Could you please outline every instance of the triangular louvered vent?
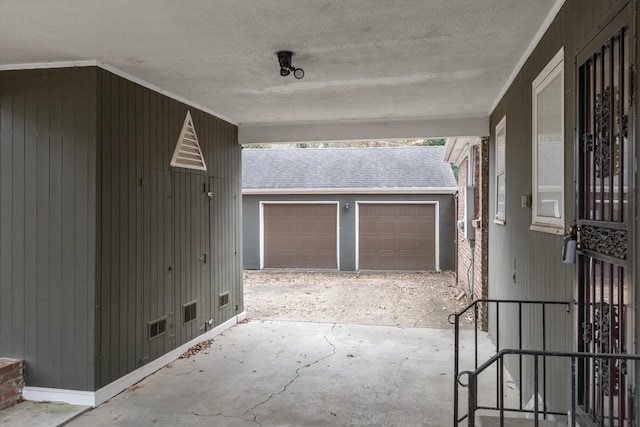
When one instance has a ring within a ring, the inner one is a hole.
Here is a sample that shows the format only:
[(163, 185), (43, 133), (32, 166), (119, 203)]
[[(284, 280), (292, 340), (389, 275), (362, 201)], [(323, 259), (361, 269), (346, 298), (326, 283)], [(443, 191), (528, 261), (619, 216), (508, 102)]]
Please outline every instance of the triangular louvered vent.
[(186, 115), (182, 129), (170, 165), (174, 167), (180, 167), (205, 171), (207, 170), (204, 158), (198, 140), (191, 116), (189, 110)]

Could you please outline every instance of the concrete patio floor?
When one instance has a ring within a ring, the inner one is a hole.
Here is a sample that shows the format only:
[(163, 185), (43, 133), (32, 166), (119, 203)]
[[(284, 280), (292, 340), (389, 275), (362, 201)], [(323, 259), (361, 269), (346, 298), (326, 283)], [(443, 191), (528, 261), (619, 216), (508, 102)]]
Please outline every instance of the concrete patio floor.
[[(454, 342), (452, 330), (303, 322), (254, 320), (233, 327), (215, 338), (212, 346), (187, 359), (178, 359), (97, 408), (88, 411), (86, 407), (53, 403), (24, 402), (0, 412), (0, 427), (19, 426), (47, 427), (60, 425), (81, 426), (263, 426), (451, 426), (453, 415), (453, 368)], [(473, 330), (462, 330), (461, 335), (461, 370), (472, 369)], [(486, 334), (479, 332), (479, 360), (484, 361), (494, 354), (494, 348)], [(495, 387), (488, 382), (481, 387), (484, 396), (495, 396)], [(465, 412), (466, 395), (463, 390), (461, 397), (461, 413)], [(516, 388), (508, 381), (507, 389), (512, 395)]]
[[(443, 426), (452, 425), (453, 330), (298, 322), (268, 321), (254, 320), (234, 327), (217, 337), (211, 347), (188, 359), (179, 359), (109, 401), (71, 421), (69, 426), (130, 426), (167, 425), (266, 426)], [(480, 334), (481, 352), (480, 358), (484, 360), (493, 353), (493, 347), (484, 334)], [(473, 331), (462, 332), (462, 347), (471, 348)]]

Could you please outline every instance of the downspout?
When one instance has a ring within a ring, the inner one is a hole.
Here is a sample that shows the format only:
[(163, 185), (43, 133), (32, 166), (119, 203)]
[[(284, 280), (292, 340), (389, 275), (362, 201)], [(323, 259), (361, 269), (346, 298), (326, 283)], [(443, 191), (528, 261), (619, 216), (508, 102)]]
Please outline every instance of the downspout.
[[(459, 251), (458, 252), (459, 240), (459, 235), (460, 229), (459, 231), (456, 226), (455, 232), (454, 245), (454, 255), (455, 253), (454, 262), (455, 279), (456, 289), (459, 285), (459, 274), (458, 269), (459, 261), (458, 257)], [(458, 191), (453, 195), (454, 201), (454, 225), (458, 219), (459, 197), (460, 193)]]
[(467, 300), (471, 301), (475, 299), (473, 289), (475, 273), (475, 232), (472, 221), (474, 216), (475, 209), (474, 204), (475, 200), (474, 195), (474, 147), (472, 143), (468, 148), (467, 157), (467, 183), (465, 191), (465, 232), (467, 240), (469, 244), (470, 252), (470, 264), (467, 273), (467, 281), (468, 285), (467, 294)]

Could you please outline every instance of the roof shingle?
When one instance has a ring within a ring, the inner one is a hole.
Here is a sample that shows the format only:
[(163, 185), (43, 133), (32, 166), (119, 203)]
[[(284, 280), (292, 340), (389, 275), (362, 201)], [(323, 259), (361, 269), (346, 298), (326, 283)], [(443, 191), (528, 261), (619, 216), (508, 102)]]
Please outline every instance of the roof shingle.
[(245, 148), (242, 153), (243, 183), (243, 190), (284, 189), (360, 189), (427, 188), (455, 188), (457, 184), (450, 165), (442, 161), (444, 150), (444, 146), (413, 146), (411, 147), (376, 148), (308, 148), (286, 149), (279, 148), (261, 149)]

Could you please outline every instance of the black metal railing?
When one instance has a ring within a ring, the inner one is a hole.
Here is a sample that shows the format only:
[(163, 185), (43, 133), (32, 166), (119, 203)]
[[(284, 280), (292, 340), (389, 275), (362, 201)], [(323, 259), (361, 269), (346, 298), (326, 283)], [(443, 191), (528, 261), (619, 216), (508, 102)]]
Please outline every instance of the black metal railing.
[[(472, 302), (459, 311), (450, 315), (448, 319), (450, 324), (454, 325), (454, 409), (454, 426), (463, 421), (470, 416), (469, 411), (465, 414), (459, 416), (459, 389), (462, 385), (457, 381), (460, 374), (460, 327), (461, 319), (467, 319), (470, 313), (472, 314), (472, 324), (474, 332), (473, 359), (473, 371), (479, 369), (478, 348), (478, 320), (486, 326), (489, 310), (494, 310), (495, 326), (495, 344), (498, 355), (501, 350), (500, 312), (505, 306), (512, 307), (517, 311), (517, 332), (518, 350), (523, 350), (523, 309), (535, 309), (539, 308), (541, 317), (540, 333), (539, 340), (543, 351), (547, 351), (547, 315), (549, 306), (563, 307), (568, 314), (574, 302), (559, 301), (513, 300), (493, 299), (479, 299)], [(544, 359), (542, 368), (543, 372), (543, 395), (546, 400), (546, 359)], [(501, 391), (496, 389), (496, 405), (481, 408), (498, 410), (501, 397)], [(522, 355), (519, 356), (518, 384), (522, 387)], [(524, 410), (523, 398), (520, 398), (518, 407), (520, 411)], [(499, 369), (496, 373), (496, 385), (501, 381)], [(542, 402), (546, 408), (546, 402)]]
[[(563, 352), (507, 349), (503, 349), (473, 371), (464, 371), (458, 374), (456, 381), (458, 385), (468, 389), (468, 414), (462, 419), (467, 418), (469, 427), (474, 427), (476, 411), (483, 409), (499, 411), (500, 426), (504, 426), (504, 416), (506, 412), (528, 413), (533, 419), (533, 423), (537, 427), (541, 418), (546, 419), (551, 415), (559, 415), (566, 416), (568, 412), (556, 412), (548, 411), (545, 402), (540, 403), (536, 397), (533, 409), (525, 409), (521, 407), (508, 407), (504, 401), (504, 360), (506, 356), (512, 355), (532, 358), (534, 367), (532, 382), (534, 386), (534, 396), (539, 396), (540, 370), (540, 363), (553, 358), (569, 359), (571, 364), (571, 384), (569, 425), (575, 427), (580, 413), (578, 398), (578, 363), (605, 364), (620, 366), (630, 369), (629, 362), (640, 361), (640, 355), (617, 353), (597, 353)], [(499, 397), (497, 407), (482, 406), (478, 405), (478, 376), (493, 366), (495, 364), (499, 380), (497, 386)], [(606, 412), (585, 414), (589, 423), (594, 422), (593, 425), (606, 426), (635, 426), (635, 406), (630, 402), (627, 413), (617, 413), (611, 408)], [(463, 377), (467, 377), (467, 383), (463, 382)], [(518, 401), (522, 401), (521, 394)]]

